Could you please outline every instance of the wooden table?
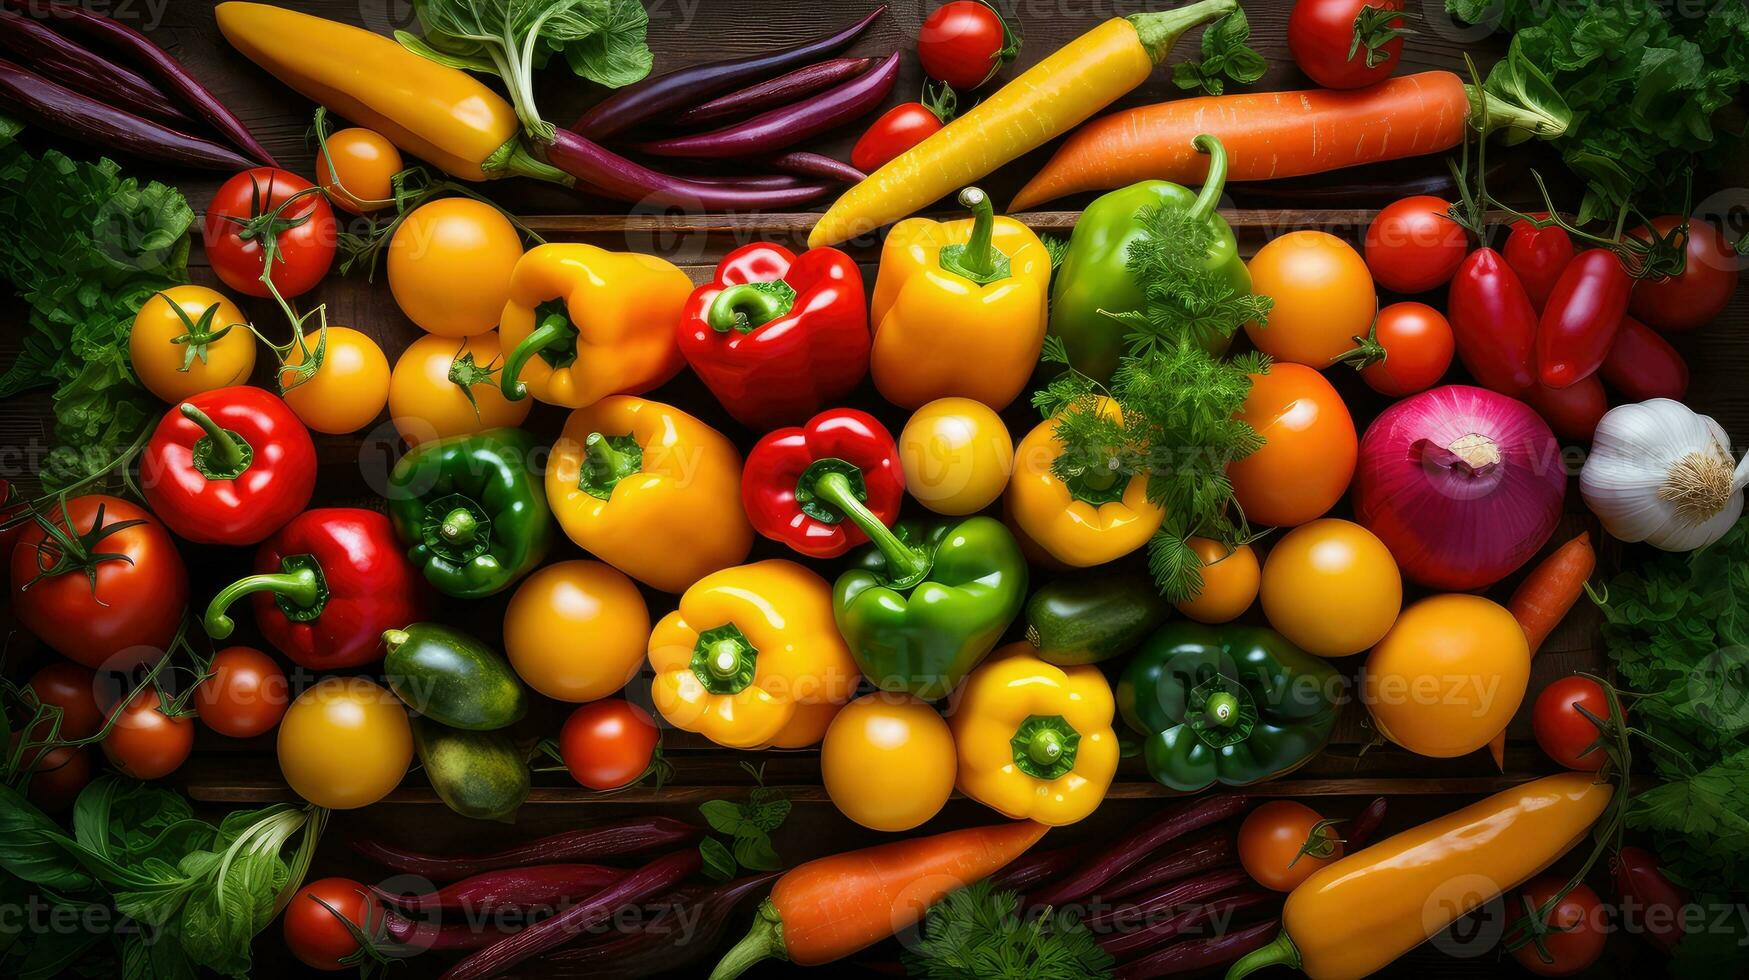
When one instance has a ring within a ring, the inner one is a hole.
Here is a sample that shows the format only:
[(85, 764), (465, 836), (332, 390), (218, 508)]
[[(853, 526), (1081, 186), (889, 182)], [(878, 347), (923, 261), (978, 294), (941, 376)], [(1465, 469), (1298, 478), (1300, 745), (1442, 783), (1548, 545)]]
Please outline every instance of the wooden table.
[[(875, 840), (831, 808), (821, 787), (815, 750), (735, 754), (683, 733), (669, 732), (664, 743), (677, 777), (660, 791), (639, 786), (604, 799), (581, 791), (561, 776), (541, 776), (514, 829), (472, 823), (448, 812), (417, 776), (373, 808), (335, 815), (313, 876), (340, 873), (371, 880), (379, 873), (351, 858), (345, 840), (366, 834), (431, 849), (485, 845), (512, 836), (538, 836), (594, 818), (658, 812), (692, 818), (700, 801), (743, 794), (751, 784), (740, 762), (764, 763), (765, 777), (799, 805), (776, 841), (791, 862)], [(1329, 749), (1288, 778), (1248, 789), (1252, 795), (1314, 797), (1327, 815), (1350, 813), (1375, 794), (1394, 797), (1387, 832), (1551, 769), (1529, 738), (1527, 710), (1514, 723), (1503, 773), (1482, 752), (1457, 760), (1429, 760), (1373, 740), (1363, 709), (1351, 704)], [(627, 217), (623, 206), (524, 181), (506, 181), (484, 189), (550, 240), (574, 240), (668, 254), (700, 280), (726, 249), (759, 237), (799, 242), (813, 222), (810, 215), (697, 216), (641, 213)], [(1319, 227), (1357, 241), (1376, 208), (1415, 186), (1437, 187), (1446, 166), (1441, 158), (1426, 158), (1275, 185), (1231, 188), (1228, 215), (1249, 254), (1271, 237), (1294, 228)], [(240, 114), (283, 165), (307, 175), (314, 169), (306, 138), (313, 107), (232, 51), (216, 30), (209, 2), (165, 3), (161, 24), (137, 21)], [(657, 70), (791, 43), (858, 15), (864, 3), (821, 5), (817, 0), (648, 0)], [(1739, 436), (1749, 435), (1749, 391), (1739, 382), (1749, 357), (1749, 305), (1742, 293), (1720, 322), (1678, 342), (1696, 370), (1689, 402)], [(271, 737), (233, 742), (203, 732), (194, 758), (174, 780), (198, 802), (219, 809), (291, 798), (274, 764)], [(319, 503), (380, 506), (373, 491), (400, 448), (386, 417), (356, 436), (320, 438)], [(420, 333), (398, 310), (384, 283), (333, 276), (307, 299), (328, 304), (329, 322), (356, 327), (380, 341), (391, 360)], [(1158, 5), (1111, 0), (1005, 0), (1026, 36), (1019, 66), (1031, 64), (1101, 20)], [(1465, 52), (1486, 66), (1502, 52), (1501, 40), (1452, 27), (1429, 0), (1421, 33), (1410, 39), (1399, 73), (1439, 68), (1462, 71)], [(1129, 759), (1099, 813), (1081, 825), (1052, 833), (1050, 841), (1094, 839), (1154, 812), (1167, 794)], [(893, 103), (912, 97), (922, 82), (911, 45), (934, 0), (890, 0), (890, 9), (851, 50), (860, 55), (907, 51)], [(1531, 690), (1575, 670), (1605, 670), (1594, 611), (1582, 606), (1551, 638), (1534, 666)], [(1308, 87), (1285, 50), (1285, 24), (1292, 0), (1247, 0), (1254, 44), (1271, 62), (1258, 90)], [(418, 27), (405, 0), (281, 0), (287, 5), (382, 32)], [(40, 447), (48, 441), (50, 414), (46, 391), (0, 404), (0, 446)], [(1391, 974), (1489, 975), (1500, 968), (1490, 943), (1478, 943), (1460, 957), (1425, 946), (1392, 968)], [(690, 373), (654, 393), (723, 429), (745, 448), (758, 436), (732, 422)], [(600, 93), (556, 67), (539, 77), (539, 102), (550, 119), (565, 121)], [(196, 597), (249, 570), (246, 550), (189, 549)], [(176, 184), (200, 213), (222, 176), (129, 168)], [(1332, 373), (1361, 425), (1386, 404), (1345, 370)], [(1048, 157), (1048, 147), (992, 176), (985, 184), (1001, 202)], [(1496, 187), (1524, 195), (1526, 163), (1548, 165), (1548, 154), (1527, 148), (1495, 174)], [(497, 637), (502, 598), (467, 605), (460, 618), (483, 636)], [(991, 817), (979, 804), (956, 798), (929, 829), (975, 824)], [(271, 929), (256, 960), (262, 976), (295, 974)], [(531, 737), (555, 733), (565, 707), (545, 702), (518, 731)], [(1178, 95), (1163, 69), (1119, 105), (1144, 104)], [(865, 387), (854, 399), (897, 431), (906, 417)], [(1035, 229), (1067, 235), (1076, 212), (1069, 210), (1023, 216)], [(1584, 513), (1575, 489), (1555, 544), (1595, 523)], [(527, 424), (544, 438), (555, 436), (565, 413), (542, 405)], [(244, 309), (270, 333), (283, 328), (281, 316), (267, 303), (250, 302)], [(818, 148), (843, 158), (860, 129), (853, 125)], [(1017, 439), (1038, 420), (1021, 404), (1005, 414)], [(40, 656), (24, 637), (10, 669), (27, 670)], [(1607, 541), (1600, 550), (1605, 569), (1620, 566), (1621, 546)], [(672, 608), (673, 597), (645, 590), (653, 616)], [(1618, 938), (1614, 963), (1639, 955), (1636, 943)], [(15, 329), (0, 339), (0, 359), (10, 358), (19, 340)], [(754, 558), (788, 555), (784, 548), (761, 540)], [(214, 282), (197, 247), (196, 281)], [(626, 694), (647, 704), (647, 684), (639, 679)], [(865, 246), (858, 253), (872, 279), (874, 252)], [(1178, 57), (1194, 57), (1194, 37), (1180, 43)], [(1052, 205), (1077, 210), (1087, 195)], [(566, 542), (553, 559), (581, 554)], [(414, 976), (437, 972), (415, 961)], [(892, 958), (884, 946), (868, 962)], [(531, 967), (526, 975), (566, 975)], [(272, 383), (264, 364), (255, 382)]]

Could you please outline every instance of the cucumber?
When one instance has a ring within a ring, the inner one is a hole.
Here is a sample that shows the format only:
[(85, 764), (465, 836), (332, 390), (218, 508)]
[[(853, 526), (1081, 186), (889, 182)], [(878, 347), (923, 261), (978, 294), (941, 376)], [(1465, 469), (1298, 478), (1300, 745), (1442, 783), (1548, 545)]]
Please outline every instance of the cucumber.
[(517, 809), (526, 801), (530, 787), (530, 773), (523, 753), (509, 736), (500, 732), (462, 731), (440, 725), (426, 718), (413, 718), (414, 744), (427, 777), (440, 798), (455, 812), (468, 818), (512, 822)]
[(527, 699), (522, 685), (504, 658), (470, 635), (440, 624), (417, 623), (400, 630), (389, 630), (382, 634), (387, 651), (384, 661), (385, 678), (391, 690), (416, 713), (450, 727), (472, 731), (494, 731), (519, 721), (527, 710)]
[(1043, 587), (1030, 598), (1025, 608), (1026, 638), (1042, 661), (1062, 666), (1097, 663), (1126, 653), (1166, 621), (1171, 610), (1151, 580), (1137, 574), (1116, 573), (1100, 575), (1083, 575), (1060, 579)]

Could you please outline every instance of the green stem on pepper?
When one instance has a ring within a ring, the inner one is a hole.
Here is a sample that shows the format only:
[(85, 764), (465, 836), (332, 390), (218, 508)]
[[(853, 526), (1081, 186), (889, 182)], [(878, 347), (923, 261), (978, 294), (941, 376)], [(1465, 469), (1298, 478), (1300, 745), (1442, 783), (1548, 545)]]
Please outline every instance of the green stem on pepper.
[(205, 433), (194, 445), (191, 453), (193, 467), (209, 480), (234, 480), (246, 471), (252, 461), (252, 447), (238, 435), (217, 425), (205, 412), (193, 404), (185, 402), (178, 407), (181, 414), (201, 427)]
[(830, 470), (820, 474), (813, 482), (815, 496), (835, 508), (860, 529), (884, 556), (891, 570), (891, 578), (895, 588), (909, 587), (927, 576), (932, 566), (930, 558), (922, 552), (907, 545), (865, 505), (856, 493), (848, 476), (841, 472)]
[(614, 489), (621, 480), (642, 470), (642, 448), (630, 436), (610, 437), (598, 431), (590, 433), (585, 442), (585, 455), (579, 478), (579, 489), (599, 499), (609, 499)]
[(740, 333), (749, 333), (760, 326), (788, 314), (793, 308), (798, 292), (782, 280), (769, 281), (731, 285), (722, 290), (713, 300), (706, 314), (706, 321), (715, 332), (724, 333), (733, 330)]
[(230, 605), (247, 595), (271, 591), (281, 602), (306, 610), (318, 608), (323, 599), (325, 589), (320, 575), (313, 565), (305, 565), (277, 573), (263, 573), (245, 577), (220, 590), (210, 602), (203, 618), (203, 624), (209, 636), (219, 640), (230, 636), (235, 627), (234, 620), (226, 614)]
[[(579, 332), (565, 312), (549, 312), (544, 315), (535, 329), (519, 343), (507, 357), (501, 373), (501, 391), (506, 399), (516, 401), (528, 397), (527, 385), (520, 380), (520, 375), (530, 358), (538, 354), (548, 357), (550, 361), (564, 360), (566, 364), (575, 360), (575, 341)], [(571, 347), (569, 359), (551, 356), (548, 352), (557, 351), (566, 345)]]
[(994, 247), (993, 240), (995, 214), (987, 194), (977, 187), (968, 187), (961, 192), (958, 198), (960, 204), (973, 212), (973, 231), (966, 243), (946, 246), (939, 251), (939, 262), (942, 269), (981, 285), (985, 285), (1010, 277), (1010, 262), (1007, 256)]

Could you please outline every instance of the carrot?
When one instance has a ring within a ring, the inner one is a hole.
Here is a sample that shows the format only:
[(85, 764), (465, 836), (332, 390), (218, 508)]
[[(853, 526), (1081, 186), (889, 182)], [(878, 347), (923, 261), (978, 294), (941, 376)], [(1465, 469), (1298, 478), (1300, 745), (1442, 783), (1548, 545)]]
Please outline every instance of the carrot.
[(796, 867), (780, 878), (760, 907), (750, 932), (720, 960), (709, 980), (731, 980), (762, 959), (775, 957), (806, 966), (828, 963), (858, 951), (917, 921), (928, 907), (953, 890), (990, 876), (1022, 854), (1048, 830), (1045, 826), (1028, 820), (910, 839), (818, 859)]
[(1203, 0), (1171, 11), (1143, 13), (1111, 19), (1069, 43), (1016, 78), (988, 98), (848, 190), (818, 221), (809, 238), (810, 247), (838, 244), (905, 217), (958, 190), (1076, 126), (1141, 84), (1189, 28), (1225, 17), (1240, 9), (1238, 0)]
[[(1016, 197), (1010, 209), (1017, 211), (1076, 192), (1119, 188), (1146, 179), (1160, 179), (1193, 186), (1203, 182), (1209, 159), (1193, 147), (1192, 140), (1204, 132), (1218, 137), (1229, 152), (1229, 181), (1258, 181), (1320, 173), (1346, 167), (1440, 152), (1461, 143), (1468, 119), (1480, 116), (1475, 90), (1450, 71), (1431, 71), (1394, 78), (1365, 89), (1251, 93), (1184, 99), (1121, 111), (1097, 120), (1074, 133)], [(1530, 109), (1489, 96), (1487, 130), (1516, 127), (1549, 139), (1565, 130), (1559, 121)]]
[[(1543, 643), (1576, 603), (1595, 568), (1596, 556), (1587, 531), (1569, 541), (1536, 566), (1514, 591), (1508, 602), (1508, 608), (1525, 633), (1530, 654), (1533, 658)], [(1505, 733), (1503, 729), (1488, 745), (1497, 767), (1503, 770)]]

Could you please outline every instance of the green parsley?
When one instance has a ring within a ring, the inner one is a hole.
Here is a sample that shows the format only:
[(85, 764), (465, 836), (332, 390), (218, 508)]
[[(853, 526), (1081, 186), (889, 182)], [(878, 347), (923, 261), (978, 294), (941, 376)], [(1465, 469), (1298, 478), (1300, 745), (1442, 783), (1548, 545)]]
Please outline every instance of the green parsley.
[(1072, 914), (1047, 910), (1020, 913), (1018, 894), (1007, 890), (997, 891), (986, 879), (951, 893), (928, 912), (920, 940), (902, 956), (909, 975), (930, 980), (1096, 980), (1110, 977), (1114, 960)]

